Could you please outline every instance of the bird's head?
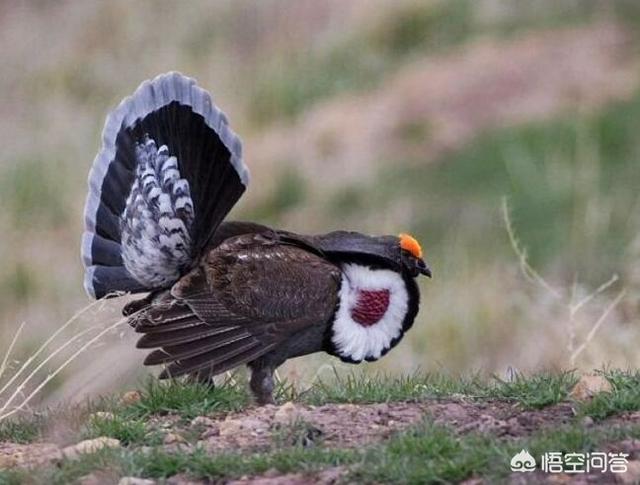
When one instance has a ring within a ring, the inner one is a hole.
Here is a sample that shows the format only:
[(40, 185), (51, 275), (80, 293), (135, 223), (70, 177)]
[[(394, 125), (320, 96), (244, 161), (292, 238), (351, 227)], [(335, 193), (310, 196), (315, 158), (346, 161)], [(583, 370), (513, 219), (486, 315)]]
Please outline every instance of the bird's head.
[(410, 235), (405, 233), (402, 233), (398, 236), (400, 249), (400, 256), (403, 270), (413, 277), (416, 277), (421, 274), (431, 278), (432, 274), (430, 269), (423, 259), (423, 250), (417, 239)]
[(417, 314), (420, 302), (420, 294), (416, 279), (420, 275), (431, 276), (431, 271), (425, 262), (422, 249), (416, 238), (406, 234), (395, 236), (371, 236), (355, 232), (337, 231), (313, 238), (313, 247), (341, 267), (342, 274), (338, 306), (331, 327), (326, 350), (347, 362), (374, 361), (383, 356), (400, 341), (405, 333), (412, 325)]

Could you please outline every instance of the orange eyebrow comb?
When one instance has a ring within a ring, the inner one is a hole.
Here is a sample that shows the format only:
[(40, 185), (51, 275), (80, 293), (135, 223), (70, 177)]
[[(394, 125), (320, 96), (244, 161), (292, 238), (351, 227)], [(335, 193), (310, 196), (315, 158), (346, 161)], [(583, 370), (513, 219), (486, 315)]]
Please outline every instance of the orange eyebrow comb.
[(400, 240), (400, 244), (401, 248), (407, 251), (415, 257), (418, 258), (422, 258), (423, 254), (422, 248), (418, 242), (414, 237), (410, 235), (402, 232), (399, 236)]

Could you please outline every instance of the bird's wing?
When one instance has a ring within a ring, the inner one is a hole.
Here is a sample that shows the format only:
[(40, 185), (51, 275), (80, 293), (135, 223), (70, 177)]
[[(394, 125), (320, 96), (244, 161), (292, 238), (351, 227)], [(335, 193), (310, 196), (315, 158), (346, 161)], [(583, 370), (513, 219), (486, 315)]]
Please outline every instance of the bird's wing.
[(136, 330), (144, 334), (137, 344), (141, 348), (158, 348), (144, 360), (147, 365), (168, 364), (161, 377), (182, 375), (204, 369), (217, 374), (241, 364), (250, 362), (270, 351), (295, 333), (314, 325), (324, 325), (336, 311), (340, 281), (340, 269), (318, 256), (296, 246), (279, 244), (275, 239), (255, 234), (247, 234), (227, 240), (206, 255), (199, 266), (175, 284), (170, 292), (163, 294), (158, 300), (134, 317)]

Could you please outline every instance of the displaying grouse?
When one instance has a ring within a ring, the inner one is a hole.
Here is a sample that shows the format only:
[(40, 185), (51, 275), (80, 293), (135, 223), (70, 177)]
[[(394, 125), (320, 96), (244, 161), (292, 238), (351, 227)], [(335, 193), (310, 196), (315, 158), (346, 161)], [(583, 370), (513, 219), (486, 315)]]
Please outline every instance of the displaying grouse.
[(287, 359), (323, 350), (348, 362), (375, 361), (396, 345), (411, 326), (419, 309), (419, 291), (415, 279), (420, 274), (431, 276), (417, 241), (409, 235), (375, 237), (353, 232), (339, 231), (321, 235), (301, 235), (248, 222), (222, 222), (249, 184), (249, 172), (242, 159), (241, 142), (228, 125), (227, 119), (195, 81), (178, 73), (166, 73), (144, 83), (107, 116), (101, 148), (90, 171), (82, 248), (86, 292), (95, 298), (128, 293), (149, 292), (146, 298), (129, 303), (123, 311), (136, 331), (143, 334), (136, 346), (153, 350), (144, 361), (146, 365), (165, 364), (161, 378), (185, 375), (208, 378), (245, 363), (252, 371), (250, 386), (259, 404), (272, 402), (273, 371)]

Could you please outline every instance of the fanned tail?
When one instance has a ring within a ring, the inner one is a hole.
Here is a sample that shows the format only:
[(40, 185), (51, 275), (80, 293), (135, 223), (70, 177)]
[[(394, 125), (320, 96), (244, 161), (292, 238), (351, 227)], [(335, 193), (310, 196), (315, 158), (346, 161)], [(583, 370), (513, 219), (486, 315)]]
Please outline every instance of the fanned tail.
[(196, 84), (194, 80), (175, 72), (161, 75), (150, 81), (145, 81), (108, 116), (104, 127), (102, 148), (95, 159), (89, 177), (89, 191), (85, 208), (85, 230), (82, 240), (82, 256), (85, 267), (85, 289), (90, 296), (100, 298), (112, 292), (141, 292), (168, 287), (189, 269), (226, 215), (241, 196), (248, 185), (249, 173), (243, 162), (240, 140), (229, 127), (226, 116), (213, 104), (210, 95)]

